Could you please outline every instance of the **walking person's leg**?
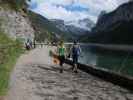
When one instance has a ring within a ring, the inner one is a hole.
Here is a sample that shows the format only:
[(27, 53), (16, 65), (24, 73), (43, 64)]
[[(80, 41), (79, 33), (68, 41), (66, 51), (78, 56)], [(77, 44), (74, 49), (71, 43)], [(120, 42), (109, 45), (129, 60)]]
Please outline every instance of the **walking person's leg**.
[(72, 57), (72, 62), (73, 60), (72, 64), (73, 63), (71, 68), (72, 70), (73, 71), (74, 71), (75, 65), (75, 59), (73, 55)]
[(75, 64), (74, 65), (74, 72), (77, 73), (77, 65), (78, 67), (77, 63)]
[(64, 56), (61, 56), (59, 57), (60, 61), (60, 65), (61, 69), (60, 67), (60, 73), (63, 73), (63, 68), (64, 60), (65, 60)]
[(74, 66), (73, 70), (76, 74), (77, 73), (78, 67), (78, 56), (74, 56), (76, 57), (73, 57), (73, 68)]
[(61, 60), (60, 63), (60, 73), (63, 73), (63, 64)]

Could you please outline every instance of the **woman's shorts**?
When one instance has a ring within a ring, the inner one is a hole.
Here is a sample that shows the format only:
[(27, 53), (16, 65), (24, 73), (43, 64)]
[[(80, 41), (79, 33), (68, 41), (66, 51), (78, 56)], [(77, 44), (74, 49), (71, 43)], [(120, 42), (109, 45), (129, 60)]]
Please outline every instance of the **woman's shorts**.
[(65, 61), (65, 56), (59, 56), (60, 63), (61, 67), (64, 63)]

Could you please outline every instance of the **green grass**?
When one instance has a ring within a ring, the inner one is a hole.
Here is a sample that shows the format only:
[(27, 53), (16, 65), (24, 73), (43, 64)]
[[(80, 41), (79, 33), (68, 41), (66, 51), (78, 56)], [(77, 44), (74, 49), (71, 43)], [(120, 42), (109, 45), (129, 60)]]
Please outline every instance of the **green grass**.
[[(1, 6), (3, 6), (4, 8), (10, 8), (11, 9), (11, 8), (17, 11), (24, 8), (25, 7), (29, 6), (26, 4), (26, 0), (4, 0), (2, 1), (4, 3), (0, 4)], [(5, 6), (5, 7), (4, 7)]]
[(15, 65), (17, 59), (23, 51), (21, 43), (17, 40), (13, 40), (11, 39), (1, 32), (0, 33), (0, 96), (5, 95), (6, 95), (6, 94), (8, 90), (9, 82), (10, 74), (12, 70), (14, 65)]

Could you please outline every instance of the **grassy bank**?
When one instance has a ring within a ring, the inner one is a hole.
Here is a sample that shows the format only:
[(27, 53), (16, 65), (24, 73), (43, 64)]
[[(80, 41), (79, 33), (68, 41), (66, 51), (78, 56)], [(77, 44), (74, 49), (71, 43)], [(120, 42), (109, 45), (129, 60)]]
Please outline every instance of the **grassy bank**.
[(23, 51), (22, 48), (22, 47), (21, 43), (17, 40), (13, 40), (11, 39), (1, 32), (0, 33), (0, 95), (5, 95), (7, 92), (9, 83), (10, 73), (12, 71), (13, 67), (15, 64), (17, 59)]

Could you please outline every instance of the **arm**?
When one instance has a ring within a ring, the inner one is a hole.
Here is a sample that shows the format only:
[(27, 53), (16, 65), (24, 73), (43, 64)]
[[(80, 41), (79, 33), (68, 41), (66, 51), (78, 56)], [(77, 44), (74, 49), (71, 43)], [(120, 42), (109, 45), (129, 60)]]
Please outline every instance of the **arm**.
[(82, 51), (82, 50), (80, 46), (79, 47), (80, 54)]
[(73, 46), (71, 46), (68, 54), (69, 58), (72, 56), (72, 52)]
[(65, 52), (64, 50), (65, 56), (66, 59), (67, 55), (67, 50), (65, 46), (64, 48)]
[(57, 46), (56, 50), (56, 54), (59, 55), (59, 46)]
[(80, 57), (81, 53), (81, 49), (79, 44), (78, 46), (78, 54)]

